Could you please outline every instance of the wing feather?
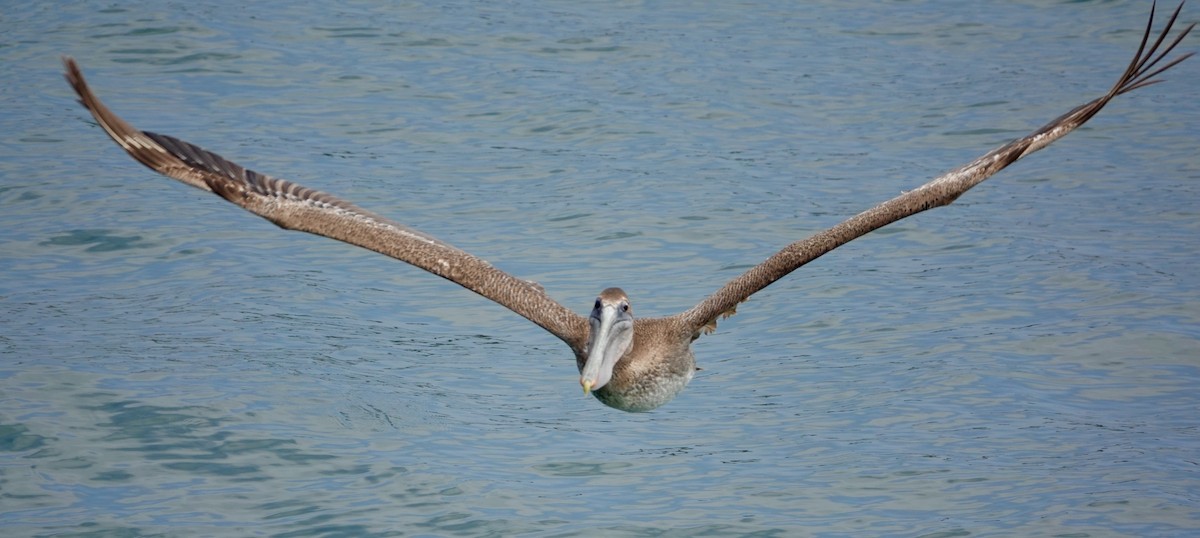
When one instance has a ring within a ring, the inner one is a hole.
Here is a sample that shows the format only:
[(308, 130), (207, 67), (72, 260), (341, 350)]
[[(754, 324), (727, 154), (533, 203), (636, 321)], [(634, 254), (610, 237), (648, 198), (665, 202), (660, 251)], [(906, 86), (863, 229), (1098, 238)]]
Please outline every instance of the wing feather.
[(421, 232), (375, 214), (332, 195), (247, 169), (214, 153), (174, 137), (138, 130), (110, 111), (90, 90), (77, 63), (69, 57), (63, 57), (67, 80), (79, 96), (80, 102), (113, 140), (135, 159), (156, 172), (217, 195), (286, 229), (306, 232), (335, 239), (398, 259), (458, 284), (508, 308), (547, 330), (575, 349), (580, 349), (586, 339), (586, 320), (552, 299), (535, 283), (513, 277), (481, 259)]
[(738, 304), (760, 290), (802, 266), (839, 247), (872, 231), (902, 219), (933, 208), (948, 205), (970, 189), (1016, 161), (1043, 148), (1087, 122), (1116, 96), (1160, 81), (1154, 77), (1190, 57), (1193, 53), (1184, 54), (1155, 70), (1150, 71), (1172, 51), (1193, 28), (1194, 24), (1188, 26), (1167, 46), (1159, 52), (1160, 46), (1169, 33), (1182, 7), (1182, 2), (1151, 46), (1147, 49), (1154, 17), (1153, 6), (1139, 50), (1123, 74), (1105, 95), (1072, 110), (1026, 136), (1012, 141), (967, 164), (859, 214), (831, 228), (790, 244), (758, 265), (732, 280), (695, 306), (679, 315), (684, 323), (692, 328), (695, 334), (715, 330), (717, 319), (734, 314)]

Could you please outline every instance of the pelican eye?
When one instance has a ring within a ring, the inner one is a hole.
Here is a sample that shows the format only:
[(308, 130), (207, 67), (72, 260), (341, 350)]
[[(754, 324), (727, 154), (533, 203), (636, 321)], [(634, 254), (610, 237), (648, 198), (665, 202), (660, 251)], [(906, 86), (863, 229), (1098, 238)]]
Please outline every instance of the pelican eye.
[(602, 303), (600, 299), (595, 300), (594, 309), (601, 309), (602, 307)]
[(622, 312), (628, 312), (631, 306), (627, 303), (623, 302), (620, 307)]

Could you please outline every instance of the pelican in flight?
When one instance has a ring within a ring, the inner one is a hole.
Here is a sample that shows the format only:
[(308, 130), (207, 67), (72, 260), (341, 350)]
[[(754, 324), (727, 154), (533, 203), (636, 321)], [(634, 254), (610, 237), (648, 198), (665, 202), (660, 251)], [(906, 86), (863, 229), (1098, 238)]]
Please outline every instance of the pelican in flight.
[(560, 338), (574, 353), (584, 394), (590, 393), (606, 405), (626, 411), (649, 411), (673, 399), (689, 382), (697, 369), (691, 345), (700, 335), (714, 331), (718, 319), (732, 315), (739, 304), (758, 291), (830, 251), (876, 229), (932, 208), (948, 205), (965, 192), (1021, 158), (1043, 148), (1087, 122), (1116, 96), (1159, 82), (1154, 77), (1192, 55), (1186, 54), (1159, 65), (1195, 25), (1188, 26), (1168, 45), (1162, 47), (1182, 7), (1181, 3), (1152, 44), (1153, 6), (1139, 50), (1109, 92), (1062, 115), (1031, 134), (1008, 143), (967, 164), (807, 238), (792, 243), (728, 283), (690, 309), (668, 317), (635, 319), (630, 298), (618, 287), (609, 287), (598, 293), (589, 315), (583, 316), (555, 301), (538, 285), (503, 272), (482, 259), (424, 233), (368, 211), (332, 195), (244, 168), (214, 153), (174, 137), (136, 129), (109, 110), (89, 88), (76, 61), (64, 56), (65, 78), (79, 96), (79, 100), (111, 138), (133, 158), (158, 173), (219, 196), (287, 230), (298, 230), (334, 239), (387, 255), (446, 279), (506, 307)]

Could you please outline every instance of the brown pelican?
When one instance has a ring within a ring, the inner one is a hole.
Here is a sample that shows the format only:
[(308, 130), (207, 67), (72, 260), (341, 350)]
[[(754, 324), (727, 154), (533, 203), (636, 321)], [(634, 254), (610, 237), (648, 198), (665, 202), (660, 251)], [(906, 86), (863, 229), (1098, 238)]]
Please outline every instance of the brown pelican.
[(888, 224), (932, 208), (950, 204), (963, 193), (1019, 159), (1049, 145), (1088, 121), (1116, 96), (1155, 83), (1154, 77), (1190, 56), (1186, 54), (1155, 68), (1195, 25), (1189, 26), (1168, 45), (1158, 52), (1182, 8), (1182, 3), (1147, 51), (1154, 15), (1153, 8), (1138, 52), (1108, 93), (1068, 112), (1029, 135), (1010, 142), (965, 165), (857, 215), (829, 229), (791, 244), (731, 281), (690, 309), (666, 318), (634, 318), (629, 297), (619, 288), (611, 287), (599, 292), (589, 316), (578, 315), (549, 297), (539, 285), (511, 276), (481, 259), (426, 234), (360, 208), (331, 195), (250, 170), (199, 147), (170, 136), (137, 130), (109, 110), (91, 91), (75, 61), (65, 56), (66, 78), (97, 122), (130, 156), (156, 172), (217, 195), (288, 230), (298, 230), (339, 240), (398, 259), (451, 281), (516, 312), (566, 342), (575, 356), (583, 390), (609, 406), (628, 411), (646, 411), (667, 403), (688, 384), (697, 368), (690, 344), (702, 334), (714, 331), (719, 318), (731, 316), (740, 302), (803, 265), (852, 240)]

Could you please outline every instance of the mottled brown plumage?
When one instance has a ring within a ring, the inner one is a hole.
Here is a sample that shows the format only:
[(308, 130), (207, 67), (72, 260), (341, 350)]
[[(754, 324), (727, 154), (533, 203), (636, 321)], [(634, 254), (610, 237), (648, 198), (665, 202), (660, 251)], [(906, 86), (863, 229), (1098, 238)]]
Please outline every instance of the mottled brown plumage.
[(715, 330), (717, 319), (734, 313), (738, 303), (805, 264), (866, 233), (925, 210), (950, 204), (971, 188), (1016, 161), (1052, 143), (1089, 120), (1116, 96), (1159, 81), (1152, 78), (1192, 55), (1188, 53), (1154, 69), (1192, 29), (1190, 25), (1158, 53), (1182, 7), (1182, 2), (1154, 43), (1147, 48), (1153, 21), (1153, 9), (1138, 53), (1108, 93), (1065, 114), (1032, 133), (824, 231), (790, 245), (733, 280), (689, 310), (666, 318), (634, 319), (628, 297), (618, 288), (607, 288), (597, 297), (591, 316), (580, 316), (549, 297), (537, 284), (511, 276), (483, 260), (428, 235), (382, 217), (333, 196), (249, 170), (201, 148), (169, 136), (136, 130), (105, 107), (88, 87), (76, 62), (65, 56), (66, 78), (102, 128), (132, 157), (153, 170), (197, 188), (214, 193), (286, 229), (303, 231), (336, 239), (393, 257), (463, 286), (518, 313), (563, 340), (574, 352), (585, 392), (590, 392), (607, 405), (629, 411), (646, 411), (666, 403), (685, 387), (696, 370), (691, 344), (699, 335)]

